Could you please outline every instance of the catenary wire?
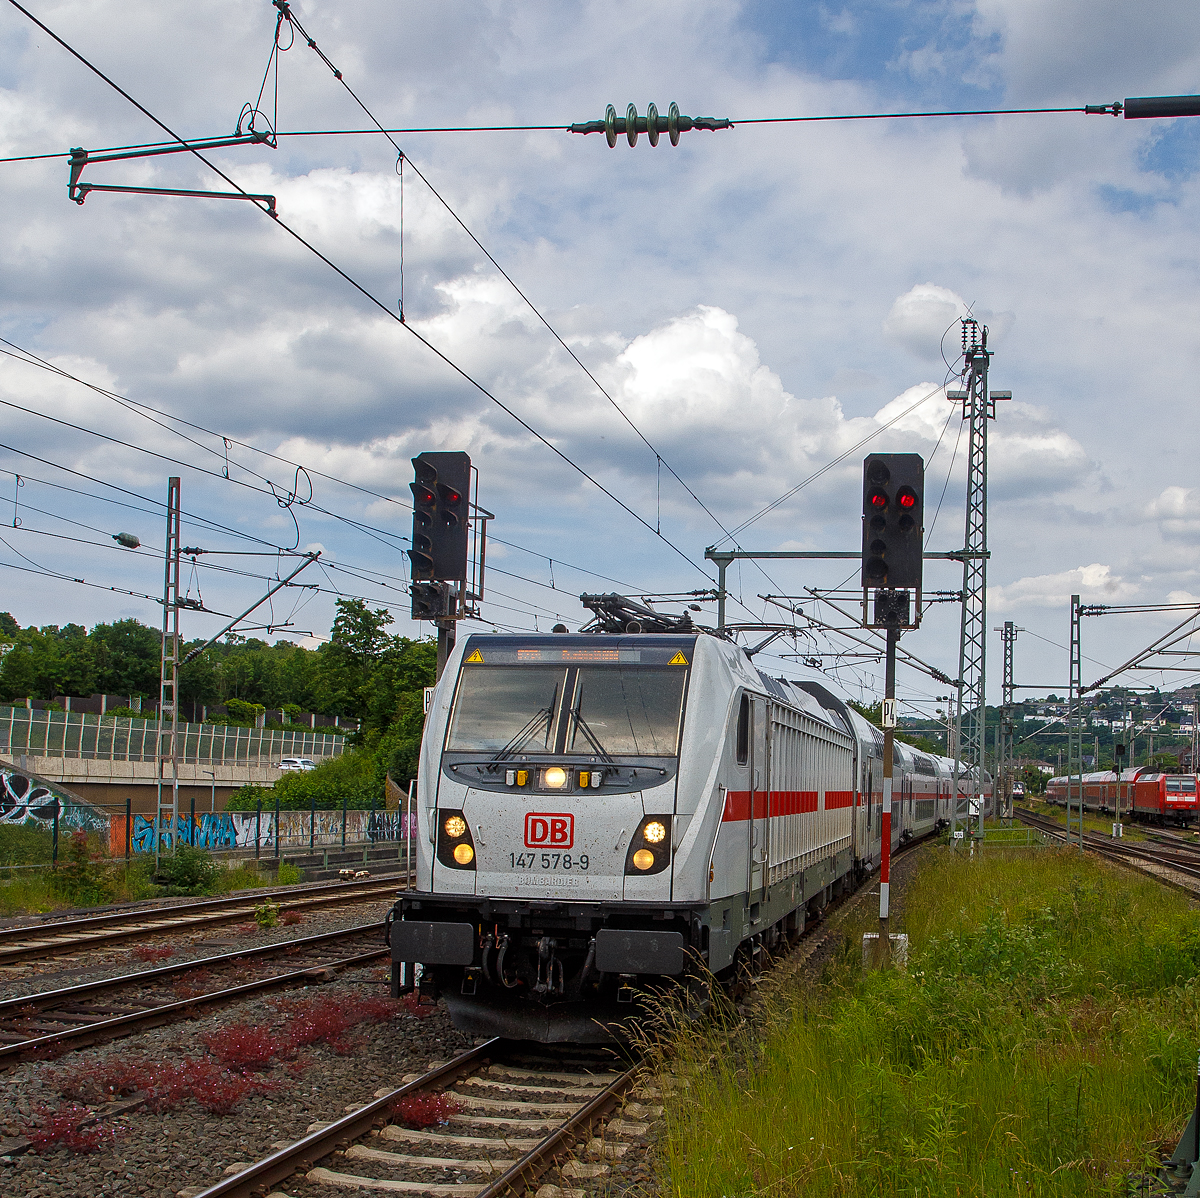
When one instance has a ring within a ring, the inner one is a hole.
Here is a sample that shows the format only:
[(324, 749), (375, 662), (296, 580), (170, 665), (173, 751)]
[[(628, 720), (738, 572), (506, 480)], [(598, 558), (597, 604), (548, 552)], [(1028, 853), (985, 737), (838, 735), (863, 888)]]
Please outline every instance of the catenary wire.
[[(347, 81), (342, 73), (328, 60), (304, 27), (295, 17), (286, 3), (279, 3), (279, 9), (329, 68), (337, 80), (377, 128), (389, 141), (402, 160), (407, 159), (410, 167), (477, 248), (512, 288), (529, 309), (643, 443), (668, 470), (689, 495), (723, 532), (728, 532), (720, 520), (661, 454), (563, 338), (542, 312), (489, 251), (422, 171), (404, 153), (401, 147)], [(661, 537), (661, 529), (656, 527), (655, 534)]]
[[(412, 505), (397, 498), (325, 472), (305, 463), (298, 462), (137, 400), (118, 394), (69, 372), (0, 336), (0, 345), (8, 345), (15, 353), (0, 349), (3, 353), (17, 361), (43, 369), (83, 386), (122, 405), (128, 405), (138, 414), (144, 414), (141, 409), (230, 443), (307, 473), (410, 511)], [(646, 589), (573, 564), (489, 534), (488, 540), (548, 560), (584, 574), (633, 590)], [(221, 452), (156, 421), (151, 422), (218, 457), (223, 457)], [(255, 477), (266, 478), (239, 463), (239, 468), (245, 469)], [(404, 541), (409, 538), (386, 532)], [(375, 528), (378, 533), (387, 531)]]
[[(451, 358), (399, 317), (382, 301), (278, 216), (272, 218), (280, 228), (324, 263), (370, 303), (398, 323), (455, 373), (503, 411), (543, 445), (625, 511), (710, 582), (710, 574), (670, 540), (655, 531), (653, 526), (517, 414)], [(158, 126), (187, 149), (200, 161), (243, 196), (249, 197), (249, 193), (193, 146), (189, 145), (161, 120), (16, 0), (8, 0), (9, 3)], [(268, 212), (264, 204), (251, 198), (251, 202), (263, 212)]]
[[(732, 127), (752, 125), (977, 116), (1028, 115), (1086, 113), (1086, 106), (1027, 108), (919, 111), (882, 113), (827, 114), (781, 117), (733, 119)], [(315, 137), (390, 134), (453, 133), (516, 131), (569, 131), (569, 123), (552, 124), (522, 124), (427, 126), (418, 127), (275, 131), (275, 137)], [(62, 158), (68, 158), (70, 153), (61, 152), (2, 157), (0, 163)], [(109, 147), (92, 151), (96, 153), (117, 152), (178, 144), (181, 138), (173, 141)], [(212, 139), (207, 137), (193, 139), (197, 141)]]

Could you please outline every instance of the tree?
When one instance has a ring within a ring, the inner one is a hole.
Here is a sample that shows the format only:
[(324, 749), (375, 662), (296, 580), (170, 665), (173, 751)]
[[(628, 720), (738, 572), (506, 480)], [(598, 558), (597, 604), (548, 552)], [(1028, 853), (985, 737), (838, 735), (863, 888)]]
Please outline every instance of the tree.
[[(103, 693), (151, 696), (158, 693), (161, 668), (161, 632), (150, 628), (134, 619), (126, 619), (110, 624), (96, 624), (88, 639), (94, 643), (96, 660), (95, 688)], [(93, 693), (89, 691), (74, 693)]]

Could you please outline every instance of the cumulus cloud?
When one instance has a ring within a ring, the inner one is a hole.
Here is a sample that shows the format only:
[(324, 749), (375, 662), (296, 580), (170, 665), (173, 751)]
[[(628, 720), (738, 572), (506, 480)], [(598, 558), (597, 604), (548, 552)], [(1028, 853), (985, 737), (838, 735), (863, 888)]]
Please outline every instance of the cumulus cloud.
[(1026, 607), (1058, 607), (1070, 603), (1070, 595), (1077, 594), (1085, 601), (1110, 603), (1120, 600), (1128, 600), (1139, 594), (1140, 586), (1112, 573), (1110, 566), (1098, 563), (1058, 573), (1024, 578), (1003, 586), (988, 588), (988, 607), (994, 612), (1014, 611)]
[(1200, 489), (1173, 485), (1164, 489), (1147, 507), (1146, 511), (1149, 518), (1157, 522), (1163, 536), (1169, 539), (1195, 540), (1200, 534)]
[(968, 313), (968, 306), (961, 296), (947, 288), (930, 283), (916, 285), (894, 301), (883, 323), (883, 332), (888, 339), (924, 359), (936, 360), (941, 357), (943, 341), (947, 338), (946, 359), (953, 361), (957, 353), (955, 321)]

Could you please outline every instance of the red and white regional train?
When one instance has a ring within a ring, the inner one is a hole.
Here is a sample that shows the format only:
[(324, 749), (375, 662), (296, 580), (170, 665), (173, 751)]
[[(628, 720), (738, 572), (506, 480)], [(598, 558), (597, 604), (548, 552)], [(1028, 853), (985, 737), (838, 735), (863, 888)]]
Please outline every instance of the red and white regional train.
[[(1119, 797), (1121, 812), (1133, 818), (1162, 824), (1171, 823), (1185, 826), (1198, 821), (1197, 776), (1193, 774), (1171, 775), (1152, 771), (1146, 766), (1121, 771), (1119, 780), (1113, 771), (1094, 772), (1082, 775), (1084, 809), (1100, 812), (1116, 812)], [(1047, 784), (1046, 800), (1061, 806), (1066, 804), (1068, 777), (1063, 776), (1050, 779)]]
[[(836, 893), (879, 866), (882, 817), (882, 734), (852, 709), (826, 676), (812, 670), (786, 681), (761, 673), (743, 649), (711, 634), (470, 635), (459, 642), (433, 695), (419, 761), (416, 887), (402, 895), (388, 921), (394, 994), (411, 985), (419, 962), (421, 991), (445, 997), (456, 1026), (472, 1033), (544, 1041), (607, 1040), (615, 1024), (638, 1013), (644, 990), (671, 977), (703, 989), (701, 965), (719, 977), (799, 933)], [(950, 821), (953, 762), (895, 744), (892, 847)], [(991, 782), (986, 774), (979, 789), (990, 800)]]

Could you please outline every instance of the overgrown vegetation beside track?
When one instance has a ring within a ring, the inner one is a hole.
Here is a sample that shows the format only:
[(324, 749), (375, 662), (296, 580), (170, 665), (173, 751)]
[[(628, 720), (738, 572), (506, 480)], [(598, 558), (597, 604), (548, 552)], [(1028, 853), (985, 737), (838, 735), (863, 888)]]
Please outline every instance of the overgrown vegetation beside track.
[(762, 1018), (733, 1032), (693, 1029), (676, 1034), (665, 1070), (682, 1080), (686, 1102), (668, 1097), (663, 1154), (664, 1192), (689, 1198), (758, 1196), (1065, 1195), (1124, 1194), (1128, 1178), (1178, 1138), (1193, 1099), (1200, 1030), (1200, 914), (1185, 896), (1069, 851), (1001, 852), (971, 859), (938, 849), (904, 899), (911, 950), (908, 971), (861, 972), (861, 926), (848, 926), (846, 944), (815, 987), (785, 965), (763, 985)]
[[(180, 844), (176, 854), (160, 857), (157, 882), (153, 874), (153, 860), (137, 857), (130, 862), (105, 856), (95, 839), (78, 830), (61, 841), (57, 869), (4, 870), (4, 865), (49, 863), (51, 854), (50, 834), (18, 826), (0, 831), (21, 834), (0, 839), (0, 853), (9, 853), (0, 864), (0, 890), (0, 916), (45, 912), (68, 907), (86, 907), (158, 897), (185, 896), (214, 896), (252, 888), (299, 883), (300, 870), (284, 861), (275, 873), (257, 870), (253, 863), (230, 866), (215, 860), (207, 850)], [(13, 860), (20, 855), (32, 858), (32, 862)]]

